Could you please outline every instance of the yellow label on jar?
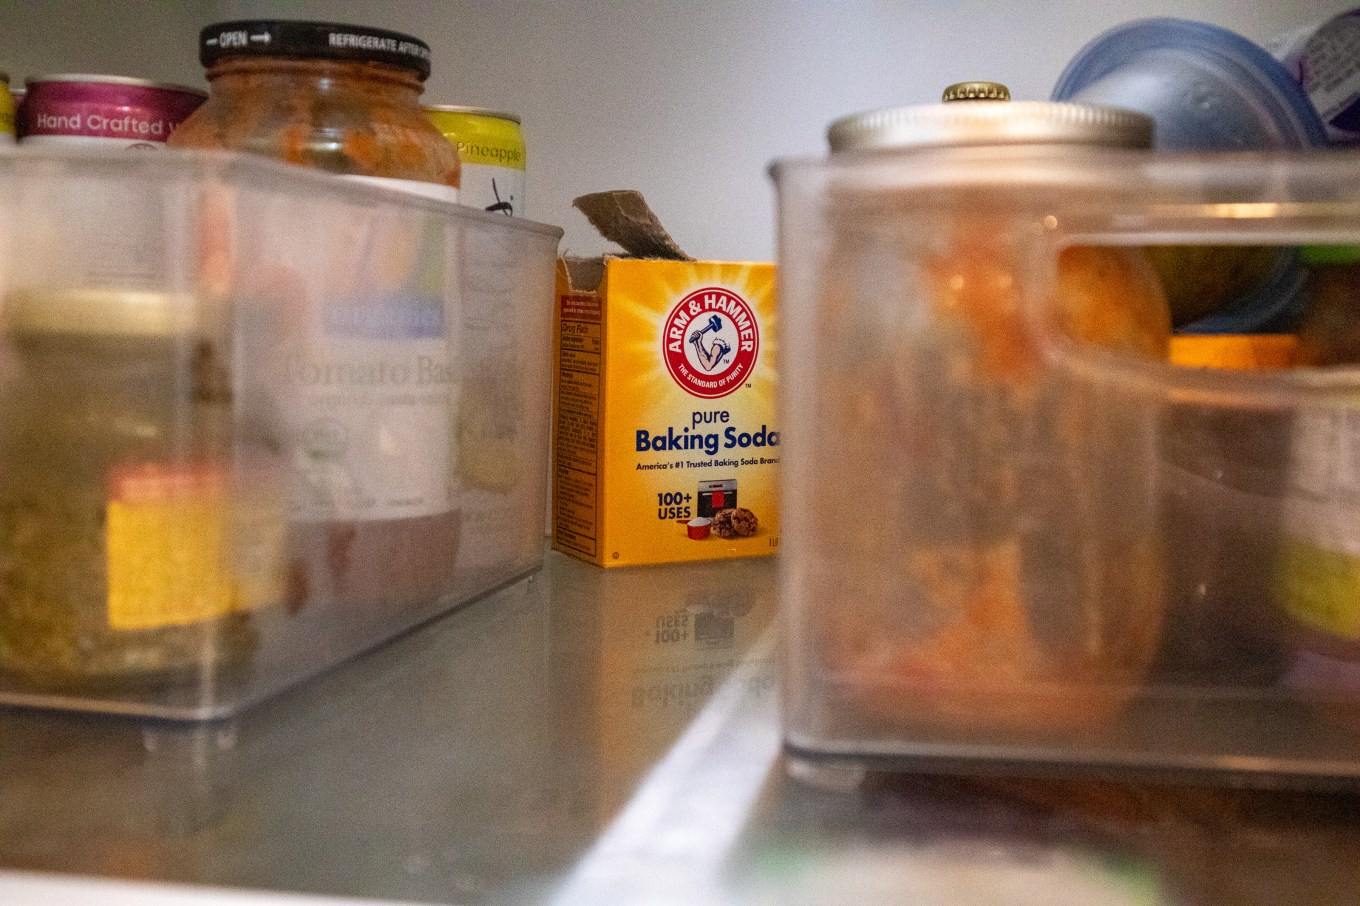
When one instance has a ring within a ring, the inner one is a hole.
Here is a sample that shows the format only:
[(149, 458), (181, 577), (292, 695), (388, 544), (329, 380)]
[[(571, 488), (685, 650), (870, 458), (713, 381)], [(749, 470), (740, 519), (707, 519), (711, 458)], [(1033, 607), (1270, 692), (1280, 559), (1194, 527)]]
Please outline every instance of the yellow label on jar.
[(147, 466), (119, 470), (112, 478), (107, 517), (108, 618), (111, 629), (146, 630), (197, 623), (257, 607), (281, 597), (283, 589), (284, 516), (280, 505), (266, 500), (231, 500), (224, 471), (210, 466)]
[(1295, 539), (1289, 539), (1284, 543), (1279, 576), (1279, 591), (1287, 612), (1301, 623), (1341, 639), (1360, 640), (1360, 558), (1339, 551), (1329, 550)]
[(15, 105), (9, 89), (9, 85), (7, 80), (0, 78), (0, 144), (8, 144), (14, 142), (16, 133), (15, 124)]
[(431, 108), (426, 111), (436, 128), (457, 146), (463, 163), (491, 166), (524, 171), (525, 167), (525, 144), (519, 124), (507, 116), (470, 109), (464, 110)]

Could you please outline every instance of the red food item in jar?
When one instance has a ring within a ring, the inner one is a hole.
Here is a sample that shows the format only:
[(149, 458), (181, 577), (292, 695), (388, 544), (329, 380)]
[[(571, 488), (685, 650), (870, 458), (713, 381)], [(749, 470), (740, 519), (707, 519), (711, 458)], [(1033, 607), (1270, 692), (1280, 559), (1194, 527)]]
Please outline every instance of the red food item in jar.
[(429, 47), (415, 38), (390, 31), (331, 23), (261, 20), (224, 23), (207, 27), (201, 34), (200, 54), (210, 85), (209, 100), (175, 130), (168, 143), (173, 147), (245, 151), (340, 174), (415, 180), (457, 188), (462, 173), (457, 151), (425, 116), (418, 100), (429, 72)]

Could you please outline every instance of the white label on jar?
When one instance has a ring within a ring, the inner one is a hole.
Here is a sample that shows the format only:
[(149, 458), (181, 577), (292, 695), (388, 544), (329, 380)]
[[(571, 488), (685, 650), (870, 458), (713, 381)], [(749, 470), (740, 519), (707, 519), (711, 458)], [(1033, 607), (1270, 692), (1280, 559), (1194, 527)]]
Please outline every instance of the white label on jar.
[(285, 396), (292, 404), (288, 419), (293, 433), (293, 465), (296, 478), (293, 517), (302, 521), (398, 519), (434, 515), (452, 508), (450, 426), (456, 386), (447, 343), (441, 338), (346, 340), (338, 337), (314, 345), (286, 362)]
[[(316, 229), (278, 238), (276, 254), (308, 284), (304, 335), (286, 344), (287, 355), (279, 365), (279, 400), (288, 435), (293, 474), (292, 518), (299, 521), (368, 521), (414, 518), (446, 513), (453, 509), (455, 468), (451, 433), (461, 385), (459, 307), (450, 243), (457, 239), (442, 216), (395, 199), (368, 207), (344, 198), (319, 196), (307, 216), (317, 222)], [(425, 194), (423, 184), (391, 180), (400, 189)]]
[(510, 216), (523, 216), (523, 203), (525, 170), (464, 162), (462, 166), (462, 183), (461, 196), (463, 204)]
[(460, 199), (460, 188), (440, 184), (413, 180), (370, 176), (348, 175), (344, 178), (354, 181), (376, 185), (443, 201), (458, 203)]
[(104, 151), (110, 149), (123, 148), (133, 150), (158, 150), (164, 147), (163, 140), (151, 140), (75, 135), (27, 135), (19, 143), (28, 146), (40, 145), (50, 148), (80, 149)]

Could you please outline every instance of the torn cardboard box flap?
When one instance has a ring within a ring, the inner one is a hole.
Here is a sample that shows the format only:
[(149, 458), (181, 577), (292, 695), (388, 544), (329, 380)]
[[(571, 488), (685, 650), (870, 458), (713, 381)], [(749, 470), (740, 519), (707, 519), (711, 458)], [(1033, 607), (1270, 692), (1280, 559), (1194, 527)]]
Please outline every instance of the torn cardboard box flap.
[(619, 245), (631, 257), (686, 261), (695, 260), (683, 251), (664, 228), (641, 194), (634, 190), (615, 190), (578, 196), (572, 204), (582, 212), (604, 238)]
[(564, 256), (561, 260), (573, 289), (591, 291), (597, 288), (604, 276), (604, 260), (621, 257), (661, 260), (690, 261), (694, 259), (683, 251), (665, 229), (640, 192), (633, 190), (615, 190), (578, 196), (573, 203), (603, 237), (621, 247), (623, 254), (598, 257), (580, 257)]

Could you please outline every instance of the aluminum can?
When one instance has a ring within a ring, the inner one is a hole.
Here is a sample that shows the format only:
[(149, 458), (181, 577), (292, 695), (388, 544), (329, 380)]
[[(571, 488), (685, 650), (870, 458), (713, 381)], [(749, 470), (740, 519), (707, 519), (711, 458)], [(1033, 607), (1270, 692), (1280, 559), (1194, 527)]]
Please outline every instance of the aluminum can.
[(1360, 9), (1352, 9), (1324, 21), (1314, 23), (1270, 40), (1264, 45), (1284, 66), (1307, 95), (1321, 117), (1330, 145), (1360, 145), (1360, 52)]
[(153, 148), (163, 146), (173, 129), (207, 99), (207, 92), (187, 87), (118, 76), (78, 74), (61, 74), (28, 78), (26, 95), (19, 123), (19, 141), (24, 144), (57, 145), (98, 149), (114, 147)]
[(435, 126), (458, 148), (463, 165), (460, 198), (462, 203), (511, 216), (523, 216), (526, 149), (518, 115), (484, 108), (440, 105), (425, 108)]

